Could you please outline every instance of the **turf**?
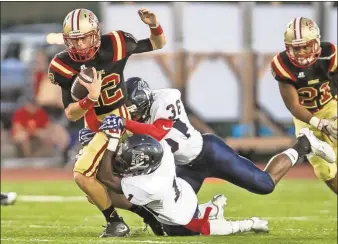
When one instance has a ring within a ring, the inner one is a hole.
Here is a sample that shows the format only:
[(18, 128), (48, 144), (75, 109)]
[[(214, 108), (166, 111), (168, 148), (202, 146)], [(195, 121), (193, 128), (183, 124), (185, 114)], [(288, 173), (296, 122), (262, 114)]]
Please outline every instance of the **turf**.
[[(104, 230), (101, 226), (105, 222), (99, 211), (92, 205), (85, 201), (45, 202), (27, 202), (19, 198), (14, 206), (1, 206), (1, 243), (77, 243), (81, 244), (94, 243), (113, 243), (117, 244), (124, 243), (178, 244), (211, 243), (275, 244), (280, 243), (291, 244), (295, 243), (314, 244), (326, 244), (337, 243), (337, 197), (321, 182), (317, 180), (285, 180), (280, 183), (273, 194), (266, 196), (255, 195), (227, 183), (221, 184), (206, 184), (199, 194), (200, 202), (207, 202), (214, 194), (223, 193), (228, 197), (228, 204), (225, 209), (225, 217), (232, 220), (254, 216), (269, 219), (270, 234), (260, 234), (248, 233), (229, 236), (197, 237), (167, 237), (159, 238), (145, 231), (141, 220), (134, 215), (127, 212), (119, 211), (125, 220), (132, 228), (131, 236), (123, 238), (100, 239), (96, 237)], [(84, 196), (72, 181), (50, 181), (48, 182), (2, 182), (1, 191), (15, 191), (20, 195), (67, 196)]]

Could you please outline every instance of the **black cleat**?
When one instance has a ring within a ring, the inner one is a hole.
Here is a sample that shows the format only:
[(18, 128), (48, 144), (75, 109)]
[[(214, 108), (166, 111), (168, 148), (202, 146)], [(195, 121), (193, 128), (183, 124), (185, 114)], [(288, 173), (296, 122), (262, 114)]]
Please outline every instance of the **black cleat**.
[(100, 238), (115, 237), (124, 237), (129, 234), (130, 230), (128, 226), (123, 220), (124, 219), (120, 218), (120, 221), (114, 222), (107, 222), (107, 225), (102, 227), (106, 227), (105, 228), (104, 232), (100, 235)]
[(161, 224), (154, 216), (154, 215), (149, 212), (148, 213), (147, 215), (143, 217), (144, 223), (147, 225), (149, 225), (153, 232), (156, 236), (164, 236), (164, 233), (163, 228)]
[(311, 153), (311, 146), (310, 142), (306, 136), (304, 135), (302, 135), (297, 138), (297, 142), (295, 144), (292, 148), (293, 148), (298, 152), (299, 156), (299, 157), (303, 157), (310, 153)]

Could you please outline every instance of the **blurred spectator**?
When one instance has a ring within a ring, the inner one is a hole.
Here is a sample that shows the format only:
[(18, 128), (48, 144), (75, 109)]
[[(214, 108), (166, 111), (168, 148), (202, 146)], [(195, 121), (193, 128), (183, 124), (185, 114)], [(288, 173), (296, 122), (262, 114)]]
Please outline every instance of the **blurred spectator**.
[(38, 94), (41, 82), (43, 78), (47, 73), (48, 65), (48, 61), (47, 56), (42, 48), (35, 51), (35, 62), (33, 68), (33, 91), (35, 96)]
[(17, 87), (18, 86), (22, 87), (26, 84), (28, 84), (27, 80), (28, 74), (28, 68), (25, 63), (20, 60), (20, 56), (21, 44), (19, 43), (11, 43), (4, 58), (1, 63), (1, 88), (13, 87)]
[(14, 43), (10, 43), (4, 58), (1, 63), (1, 119), (4, 124), (6, 128), (10, 127), (10, 122), (13, 112), (18, 106), (17, 99), (21, 96), (27, 91), (29, 91), (30, 81), (30, 76), (28, 73), (28, 68), (26, 64), (20, 60), (21, 44), (12, 42)]
[(54, 148), (55, 145), (63, 154), (64, 163), (68, 161), (67, 155), (70, 139), (66, 130), (61, 125), (50, 122), (47, 112), (36, 104), (33, 98), (30, 98), (25, 101), (24, 105), (16, 110), (12, 120), (12, 134), (13, 140), (18, 150), (19, 155), (25, 157), (53, 156), (55, 151)]
[(48, 56), (43, 48), (36, 51), (36, 58), (34, 68), (33, 80), (34, 94), (37, 102), (48, 114), (50, 116), (55, 120), (60, 120), (65, 116), (64, 113), (61, 88), (51, 83), (48, 77), (48, 65), (53, 57), (48, 57)]
[(39, 106), (43, 107), (49, 115), (54, 117), (54, 118), (58, 119), (65, 116), (64, 113), (64, 109), (62, 99), (62, 95), (61, 88), (58, 86), (51, 83), (48, 77), (47, 73), (44, 73), (41, 78), (38, 91), (36, 95), (36, 102), (37, 102)]
[(5, 129), (4, 126), (3, 122), (1, 121), (1, 159), (6, 158), (11, 158), (16, 156), (16, 150), (12, 143), (11, 142), (11, 138), (9, 134), (8, 130)]

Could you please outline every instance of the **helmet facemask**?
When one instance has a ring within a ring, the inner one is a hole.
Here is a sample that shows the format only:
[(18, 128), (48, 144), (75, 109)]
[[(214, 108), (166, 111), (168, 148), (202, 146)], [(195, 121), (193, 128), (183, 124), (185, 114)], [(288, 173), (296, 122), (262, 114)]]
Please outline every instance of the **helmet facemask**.
[[(149, 101), (146, 101), (144, 102), (138, 106), (134, 104), (130, 104), (127, 108), (130, 114), (132, 119), (139, 122), (144, 122), (149, 118), (150, 114), (150, 109), (151, 105)], [(128, 102), (127, 105), (129, 105)]]
[[(101, 42), (99, 32), (94, 30), (84, 34), (80, 33), (72, 33), (68, 35), (63, 34), (64, 42), (71, 59), (77, 62), (84, 62), (89, 60), (93, 58), (99, 49)], [(77, 48), (75, 42), (79, 39), (84, 39), (89, 38), (90, 36), (90, 41), (88, 45), (88, 47), (81, 49)]]
[(284, 41), (286, 49), (286, 52), (292, 64), (300, 68), (305, 68), (310, 66), (317, 61), (321, 54), (321, 46), (320, 48), (321, 41), (320, 30), (317, 24), (313, 20), (303, 17), (298, 17), (293, 19), (287, 24), (287, 28), (284, 34)]
[(150, 109), (153, 102), (153, 97), (150, 89), (149, 90), (148, 88), (141, 91), (144, 92), (147, 98), (140, 102), (136, 101), (134, 101), (130, 98), (127, 102), (127, 108), (133, 120), (140, 122), (145, 122), (150, 116)]
[(308, 67), (315, 63), (318, 59), (319, 58), (321, 53), (320, 40), (318, 39), (314, 39), (306, 42), (302, 41), (296, 41), (296, 40), (291, 44), (286, 44), (286, 51), (289, 58), (292, 63), (296, 66), (302, 68)]

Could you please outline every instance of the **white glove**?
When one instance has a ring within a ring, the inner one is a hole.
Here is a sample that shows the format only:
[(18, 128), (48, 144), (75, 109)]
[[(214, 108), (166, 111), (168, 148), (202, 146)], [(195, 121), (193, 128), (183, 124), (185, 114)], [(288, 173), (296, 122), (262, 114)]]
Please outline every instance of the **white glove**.
[(252, 230), (253, 231), (257, 233), (262, 232), (269, 232), (268, 225), (268, 221), (259, 219), (258, 217), (251, 217), (253, 218), (249, 219), (253, 221)]
[(329, 132), (329, 137), (331, 141), (333, 141), (332, 138), (335, 140), (337, 140), (338, 134), (337, 136), (338, 132), (338, 123), (337, 116), (334, 117), (329, 120), (329, 123), (327, 127), (327, 131)]
[(314, 116), (314, 117), (311, 118), (310, 123), (312, 125), (327, 135), (331, 141), (337, 140), (338, 135), (337, 128), (337, 117), (334, 117), (330, 119), (320, 119)]

